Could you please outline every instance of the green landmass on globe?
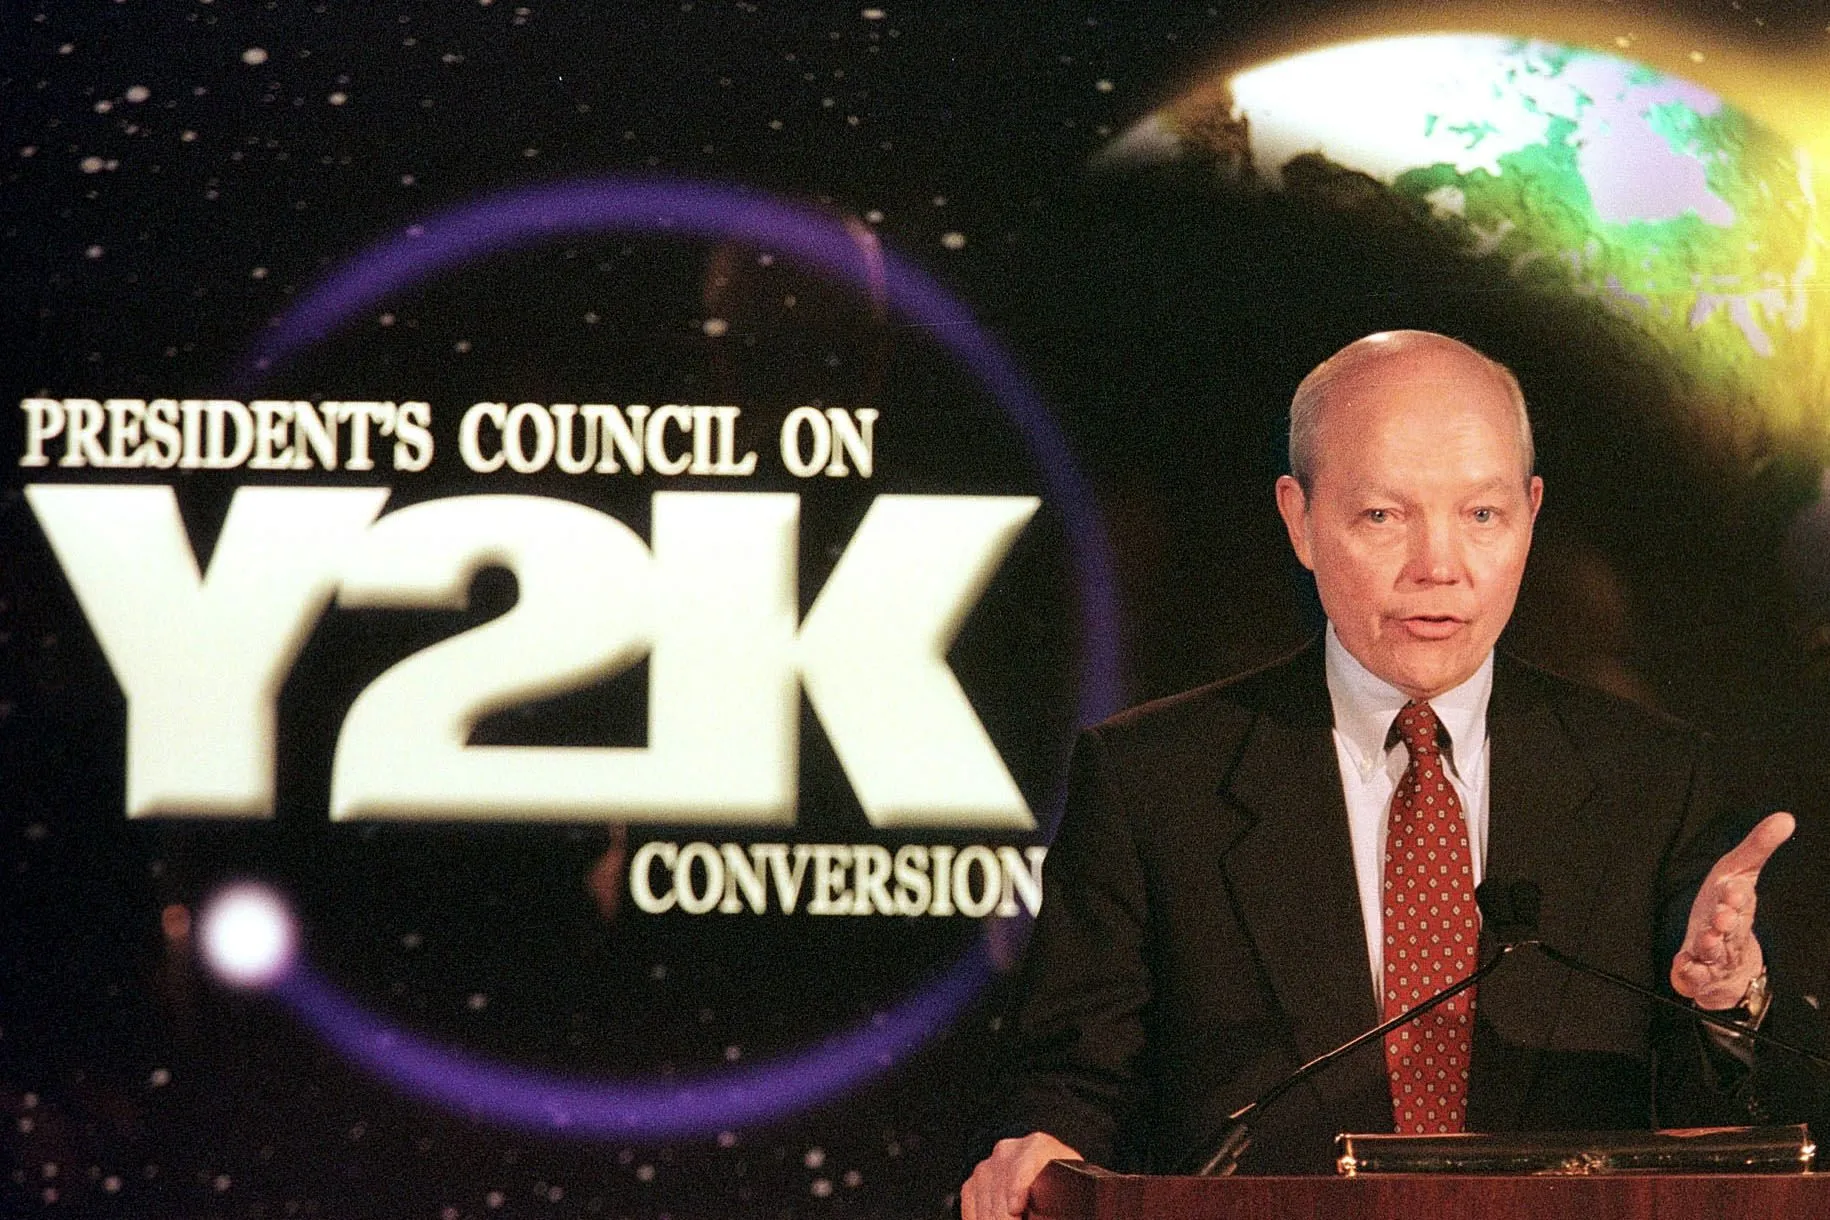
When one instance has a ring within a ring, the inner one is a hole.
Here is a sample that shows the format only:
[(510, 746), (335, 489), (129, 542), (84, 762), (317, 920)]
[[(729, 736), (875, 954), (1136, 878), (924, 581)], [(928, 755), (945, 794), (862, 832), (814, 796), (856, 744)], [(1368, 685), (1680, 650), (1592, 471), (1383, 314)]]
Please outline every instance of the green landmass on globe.
[(1830, 458), (1830, 328), (1812, 299), (1822, 244), (1812, 169), (1803, 153), (1770, 128), (1701, 87), (1617, 57), (1582, 49), (1485, 35), (1428, 35), (1339, 44), (1270, 62), (1201, 86), (1118, 137), (1104, 155), (1108, 162), (1210, 164), (1220, 182), (1286, 191), (1329, 208), (1361, 206), (1368, 189), (1386, 194), (1381, 212), (1452, 233), (1467, 258), (1502, 261), (1512, 280), (1526, 290), (1588, 297), (1668, 352), (1693, 415), (1744, 460), (1801, 445), (1819, 460)]

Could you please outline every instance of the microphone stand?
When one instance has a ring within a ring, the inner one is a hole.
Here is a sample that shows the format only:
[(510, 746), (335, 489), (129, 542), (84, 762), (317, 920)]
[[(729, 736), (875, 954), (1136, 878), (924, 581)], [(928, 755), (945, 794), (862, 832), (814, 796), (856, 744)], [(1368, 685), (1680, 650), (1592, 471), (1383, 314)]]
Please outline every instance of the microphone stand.
[(1339, 1058), (1419, 1017), (1469, 988), (1496, 969), (1515, 948), (1532, 948), (1557, 964), (1599, 978), (1629, 992), (1678, 1011), (1707, 1024), (1792, 1054), (1822, 1069), (1830, 1070), (1830, 1059), (1753, 1027), (1698, 1007), (1588, 963), (1535, 938), (1514, 939), (1502, 936), (1503, 942), (1492, 958), (1459, 982), (1406, 1011), (1303, 1065), (1293, 1074), (1228, 1116), (1228, 1127), (1216, 1151), (1197, 1172), (1198, 1176), (1225, 1176), (1233, 1173), (1251, 1142), (1253, 1117), (1260, 1111)]
[(1635, 994), (1686, 1014), (1709, 1025), (1740, 1035), (1799, 1057), (1820, 1068), (1830, 1070), (1830, 1058), (1794, 1045), (1768, 1033), (1642, 985), (1567, 954), (1542, 941), (1533, 939), (1516, 942), (1531, 947), (1552, 961), (1566, 967), (1601, 979)]
[[(1269, 1090), (1228, 1116), (1228, 1128), (1216, 1152), (1197, 1171), (1197, 1176), (1231, 1176), (1251, 1142), (1251, 1121), (1258, 1111), (1274, 1103), (1285, 1094), (1336, 1060), (1395, 1030), (1474, 986), (1504, 962), (1514, 949), (1527, 945), (1543, 948), (1537, 941), (1514, 940), (1502, 944), (1492, 958), (1460, 981), (1391, 1019), (1362, 1033), (1346, 1043), (1311, 1060)], [(1724, 1022), (1731, 1027), (1740, 1028), (1732, 1022)]]

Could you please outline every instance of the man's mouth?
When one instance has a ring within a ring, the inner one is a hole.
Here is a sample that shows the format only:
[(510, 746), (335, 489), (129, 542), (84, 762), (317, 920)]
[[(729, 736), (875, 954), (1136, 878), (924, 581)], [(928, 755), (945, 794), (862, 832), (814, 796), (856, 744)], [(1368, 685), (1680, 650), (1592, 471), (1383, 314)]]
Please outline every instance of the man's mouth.
[(1450, 615), (1408, 615), (1397, 620), (1401, 628), (1413, 638), (1427, 640), (1445, 639), (1459, 631), (1466, 623), (1463, 619)]

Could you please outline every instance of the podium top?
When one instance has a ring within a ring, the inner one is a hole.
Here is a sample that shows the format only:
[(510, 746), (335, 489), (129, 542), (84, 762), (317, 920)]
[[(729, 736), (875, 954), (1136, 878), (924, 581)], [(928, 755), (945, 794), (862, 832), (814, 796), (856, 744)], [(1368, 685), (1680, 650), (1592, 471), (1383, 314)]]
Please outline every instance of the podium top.
[(1498, 1220), (1658, 1220), (1819, 1220), (1830, 1215), (1830, 1174), (1772, 1174), (1531, 1176), (1392, 1175), (1210, 1178), (1117, 1174), (1083, 1162), (1055, 1161), (1045, 1168), (1032, 1189), (1028, 1220), (1360, 1220), (1413, 1220), (1420, 1216), (1459, 1216)]

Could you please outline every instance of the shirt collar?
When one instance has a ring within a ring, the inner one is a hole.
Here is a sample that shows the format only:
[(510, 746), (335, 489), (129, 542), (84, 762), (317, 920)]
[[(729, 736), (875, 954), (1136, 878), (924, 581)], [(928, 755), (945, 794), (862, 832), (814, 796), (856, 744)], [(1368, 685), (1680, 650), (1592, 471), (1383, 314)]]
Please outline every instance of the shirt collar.
[[(1327, 625), (1324, 642), (1326, 679), (1333, 709), (1335, 733), (1345, 744), (1363, 779), (1386, 760), (1388, 735), (1395, 717), (1408, 701), (1406, 694), (1372, 673), (1344, 647), (1331, 623)], [(1450, 739), (1447, 762), (1459, 780), (1482, 754), (1486, 740), (1486, 714), (1492, 687), (1493, 659), (1491, 651), (1476, 672), (1461, 684), (1429, 700)]]

